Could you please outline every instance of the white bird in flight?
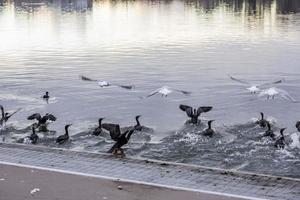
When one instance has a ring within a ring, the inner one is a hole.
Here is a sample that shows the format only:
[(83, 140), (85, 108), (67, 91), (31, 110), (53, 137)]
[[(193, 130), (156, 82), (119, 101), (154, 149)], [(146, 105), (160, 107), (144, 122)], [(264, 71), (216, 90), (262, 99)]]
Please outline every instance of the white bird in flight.
[(115, 83), (113, 84), (109, 82), (102, 80), (97, 80), (89, 78), (85, 76), (80, 75), (81, 80), (85, 81), (96, 82), (97, 82), (100, 87), (116, 86), (126, 89), (134, 89), (135, 86), (133, 85), (125, 85), (115, 84)]
[(192, 93), (187, 91), (175, 89), (167, 86), (162, 86), (164, 87), (159, 88), (156, 90), (152, 92), (146, 96), (144, 97), (140, 97), (143, 98), (147, 98), (153, 96), (157, 94), (161, 94), (163, 98), (164, 97), (167, 97), (168, 95), (169, 94), (173, 92), (177, 92), (185, 95), (188, 95)]
[(258, 96), (260, 97), (265, 96), (267, 96), (267, 99), (271, 99), (269, 98), (275, 99), (276, 96), (279, 96), (286, 100), (290, 101), (294, 103), (295, 103), (299, 102), (294, 98), (286, 91), (285, 90), (273, 87), (266, 89), (261, 91)]
[(250, 91), (251, 94), (255, 94), (261, 91), (261, 87), (267, 86), (269, 85), (278, 84), (283, 82), (283, 80), (278, 80), (273, 82), (258, 84), (253, 84), (249, 82), (235, 78), (229, 75), (227, 75), (231, 78), (230, 79), (237, 82), (248, 86), (246, 89), (249, 91)]

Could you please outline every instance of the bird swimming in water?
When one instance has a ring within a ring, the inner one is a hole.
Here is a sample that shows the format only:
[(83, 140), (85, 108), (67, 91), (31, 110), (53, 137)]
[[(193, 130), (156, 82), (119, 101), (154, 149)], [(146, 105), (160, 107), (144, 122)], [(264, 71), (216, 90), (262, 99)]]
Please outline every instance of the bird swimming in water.
[(134, 127), (135, 130), (138, 131), (142, 131), (143, 127), (140, 123), (139, 119), (141, 116), (142, 115), (138, 115), (135, 117), (136, 121), (136, 125)]
[(208, 123), (208, 128), (201, 133), (205, 136), (207, 136), (212, 137), (215, 133), (216, 132), (212, 129), (211, 125), (214, 120), (209, 120)]
[(274, 131), (271, 129), (271, 125), (268, 121), (267, 123), (267, 128), (268, 128), (265, 132), (263, 136), (264, 137), (271, 137), (273, 140), (275, 137)]
[(290, 101), (294, 103), (295, 103), (299, 102), (291, 96), (287, 91), (277, 88), (273, 87), (266, 89), (261, 91), (258, 96), (260, 97), (267, 96), (267, 99), (275, 99), (276, 96), (282, 97), (284, 99), (288, 101)]
[(300, 132), (300, 122), (299, 120), (296, 124), (296, 129), (297, 127), (298, 132)]
[(191, 118), (190, 122), (193, 124), (197, 124), (198, 122), (202, 122), (198, 119), (201, 114), (202, 113), (209, 112), (214, 107), (208, 106), (199, 107), (197, 110), (192, 108), (192, 107), (185, 105), (180, 105), (179, 107), (182, 111), (186, 112), (187, 116)]
[(80, 75), (81, 80), (85, 81), (96, 82), (97, 82), (100, 87), (118, 86), (118, 87), (130, 90), (135, 88), (135, 86), (133, 85), (125, 85), (115, 84), (115, 83), (113, 84), (109, 82), (102, 80), (97, 80), (89, 78), (85, 76)]
[(73, 124), (67, 124), (65, 127), (65, 134), (64, 135), (60, 135), (58, 138), (57, 136), (56, 143), (61, 144), (62, 144), (69, 140), (69, 130), (68, 132), (69, 127)]
[(15, 114), (21, 110), (21, 108), (20, 108), (17, 110), (11, 113), (8, 113), (4, 111), (4, 107), (1, 105), (0, 104), (1, 113), (0, 126), (6, 125), (5, 124), (9, 119), (11, 117)]
[(255, 94), (261, 91), (261, 87), (267, 86), (269, 85), (278, 84), (283, 82), (283, 80), (280, 80), (272, 82), (259, 84), (253, 84), (249, 82), (235, 78), (229, 75), (228, 75), (230, 79), (237, 82), (248, 86), (246, 89), (249, 91), (250, 91), (251, 94)]
[(53, 115), (48, 113), (46, 113), (46, 115), (42, 117), (39, 113), (36, 113), (31, 115), (26, 119), (31, 120), (36, 120), (39, 122), (36, 125), (37, 128), (39, 128), (39, 131), (45, 132), (49, 131), (47, 130), (47, 126), (46, 124), (48, 120), (51, 121), (56, 121), (57, 118)]
[(102, 133), (102, 122), (104, 118), (99, 118), (98, 123), (98, 127), (93, 131), (93, 135), (98, 136)]
[(109, 153), (113, 153), (117, 148), (117, 150), (119, 149), (123, 151), (122, 149), (122, 145), (123, 146), (129, 142), (131, 136), (135, 130), (135, 129), (126, 130), (124, 133), (121, 133), (120, 126), (117, 124), (103, 124), (102, 127), (108, 131), (109, 131), (110, 135), (112, 140), (116, 141), (116, 142), (108, 152)]
[(48, 100), (50, 98), (49, 93), (47, 90), (44, 96), (43, 94), (43, 99)]
[(32, 133), (28, 138), (31, 142), (31, 144), (36, 144), (39, 138), (35, 131), (35, 129), (33, 125), (32, 127)]
[(256, 125), (257, 123), (260, 127), (265, 128), (269, 122), (268, 121), (264, 119), (264, 113), (262, 112), (260, 112), (261, 118), (260, 120), (256, 121)]
[(282, 128), (281, 130), (280, 128), (280, 134), (281, 134), (280, 138), (276, 140), (274, 146), (277, 148), (284, 149), (285, 145), (285, 140), (283, 132), (284, 132), (286, 128)]
[(157, 94), (161, 94), (162, 97), (167, 97), (168, 95), (169, 94), (173, 92), (177, 92), (185, 95), (189, 95), (192, 93), (187, 91), (175, 89), (167, 86), (162, 86), (164, 87), (159, 88), (156, 90), (152, 92), (148, 95), (144, 97), (140, 97), (143, 99), (144, 98), (148, 98)]

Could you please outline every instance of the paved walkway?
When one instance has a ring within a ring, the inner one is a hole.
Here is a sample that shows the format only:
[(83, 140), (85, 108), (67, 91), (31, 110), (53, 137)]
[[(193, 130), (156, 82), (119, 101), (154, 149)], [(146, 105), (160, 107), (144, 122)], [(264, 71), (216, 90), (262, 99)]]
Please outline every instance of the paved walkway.
[(142, 183), (146, 185), (157, 186), (161, 186), (169, 188), (200, 192), (210, 194), (236, 197), (250, 199), (262, 199), (299, 200), (300, 192), (300, 180), (286, 178), (234, 172), (216, 169), (155, 161), (128, 158), (124, 159), (117, 159), (110, 155), (82, 152), (78, 152), (41, 147), (30, 145), (24, 145), (0, 143), (0, 163), (10, 163), (15, 165), (30, 166), (41, 169), (48, 169), (54, 171), (83, 175), (91, 177), (99, 177), (111, 180), (121, 180), (133, 183)]
[(62, 173), (45, 170), (40, 170), (32, 168), (20, 167), (0, 164), (0, 177), (4, 177), (0, 179), (0, 200), (25, 200), (27, 199), (34, 200), (112, 200), (180, 200), (184, 199), (191, 200), (244, 200), (239, 198), (235, 198), (218, 195), (180, 190), (171, 189), (160, 187), (144, 185), (98, 178)]

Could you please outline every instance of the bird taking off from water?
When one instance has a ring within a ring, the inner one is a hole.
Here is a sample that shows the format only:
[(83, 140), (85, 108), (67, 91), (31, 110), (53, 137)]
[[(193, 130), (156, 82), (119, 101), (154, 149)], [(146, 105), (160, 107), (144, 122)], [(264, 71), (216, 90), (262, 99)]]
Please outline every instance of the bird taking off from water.
[(45, 116), (41, 116), (41, 114), (37, 113), (31, 115), (26, 119), (31, 120), (36, 120), (39, 122), (36, 124), (36, 128), (39, 128), (39, 131), (46, 132), (48, 131), (47, 126), (47, 121), (56, 121), (57, 118), (53, 115), (48, 113), (47, 112)]
[(276, 99), (274, 98), (278, 96), (288, 101), (295, 103), (299, 102), (294, 98), (286, 91), (285, 90), (273, 87), (266, 89), (261, 91), (258, 96), (261, 97), (266, 96), (268, 100), (269, 99)]
[(190, 122), (193, 124), (197, 124), (197, 123), (202, 121), (198, 119), (201, 114), (202, 113), (209, 112), (214, 107), (208, 106), (199, 107), (198, 109), (194, 109), (190, 106), (184, 105), (180, 105), (179, 107), (182, 111), (186, 112), (187, 116), (191, 118)]
[(3, 126), (9, 119), (11, 117), (15, 114), (21, 110), (21, 108), (20, 108), (15, 111), (11, 113), (6, 112), (4, 111), (4, 107), (1, 105), (0, 104), (1, 113), (0, 126)]
[(112, 140), (116, 141), (116, 142), (108, 152), (108, 153), (112, 153), (117, 149), (121, 149), (121, 147), (128, 143), (130, 139), (131, 136), (135, 130), (134, 128), (126, 131), (122, 133), (121, 132), (120, 126), (117, 124), (111, 124), (107, 123), (102, 125), (102, 127), (108, 131), (109, 131), (110, 135)]
[(97, 82), (100, 87), (102, 87), (117, 86), (121, 88), (130, 90), (135, 88), (135, 86), (133, 85), (122, 85), (114, 83), (112, 83), (102, 80), (97, 80), (89, 78), (85, 76), (80, 75), (81, 80), (86, 81), (93, 82)]
[(140, 97), (143, 98), (148, 98), (157, 94), (161, 94), (162, 97), (167, 97), (170, 93), (175, 92), (180, 93), (185, 95), (189, 95), (192, 93), (187, 91), (175, 89), (167, 86), (162, 86), (164, 87), (159, 88), (156, 90), (151, 92), (151, 93), (144, 97)]
[(230, 75), (228, 75), (230, 79), (234, 81), (247, 86), (246, 90), (250, 91), (251, 94), (255, 94), (261, 91), (261, 87), (267, 86), (275, 84), (278, 84), (283, 82), (283, 80), (278, 80), (273, 82), (258, 84), (254, 84), (247, 81), (238, 79), (233, 77)]

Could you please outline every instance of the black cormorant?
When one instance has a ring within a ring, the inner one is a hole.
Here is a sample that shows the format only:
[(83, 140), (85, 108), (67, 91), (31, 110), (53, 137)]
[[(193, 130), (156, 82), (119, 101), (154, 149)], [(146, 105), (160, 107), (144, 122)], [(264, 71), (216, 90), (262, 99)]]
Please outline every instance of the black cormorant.
[(12, 113), (8, 113), (4, 111), (4, 107), (1, 105), (0, 104), (1, 113), (0, 126), (1, 126), (6, 123), (9, 119), (11, 117), (19, 111), (22, 109), (20, 108)]
[(212, 137), (213, 136), (215, 132), (212, 128), (211, 125), (214, 120), (209, 120), (208, 123), (208, 128), (207, 129), (203, 131), (203, 135), (206, 136)]
[(57, 118), (53, 115), (48, 113), (46, 113), (46, 115), (42, 117), (39, 113), (36, 113), (31, 115), (26, 119), (31, 120), (36, 120), (39, 122), (36, 125), (37, 128), (40, 128), (39, 131), (45, 132), (49, 131), (47, 129), (47, 124), (45, 123), (49, 120), (50, 121), (56, 121)]
[(99, 136), (102, 132), (102, 120), (105, 118), (99, 118), (98, 123), (98, 127), (93, 131), (93, 135)]
[(273, 140), (275, 137), (275, 135), (272, 129), (271, 130), (271, 125), (268, 121), (267, 123), (267, 128), (268, 128), (265, 132), (263, 136), (264, 137), (271, 137)]
[(277, 148), (284, 149), (285, 145), (285, 140), (283, 132), (285, 131), (285, 128), (281, 129), (280, 130), (280, 134), (281, 134), (280, 138), (276, 140), (274, 146)]
[(31, 144), (36, 144), (39, 138), (35, 131), (35, 129), (33, 125), (32, 127), (32, 133), (28, 138), (31, 142)]
[(202, 113), (209, 112), (214, 107), (208, 106), (199, 107), (197, 110), (192, 108), (192, 107), (185, 105), (180, 105), (179, 107), (182, 111), (186, 112), (187, 116), (191, 118), (190, 122), (194, 124), (198, 124), (197, 123), (202, 121), (198, 119), (201, 114)]
[(296, 127), (299, 132), (300, 132), (300, 121), (299, 121), (296, 123)]
[(117, 124), (103, 124), (102, 127), (107, 130), (109, 131), (111, 138), (112, 139), (117, 142), (113, 145), (113, 146), (108, 152), (108, 153), (112, 153), (114, 150), (118, 149), (122, 149), (121, 147), (128, 143), (128, 140), (129, 142), (131, 136), (135, 130), (135, 129), (126, 130), (124, 133), (121, 133), (120, 126)]
[(56, 139), (56, 141), (58, 144), (62, 144), (69, 140), (69, 135), (68, 128), (73, 124), (69, 124), (65, 126), (65, 134), (60, 136)]
[(256, 122), (256, 125), (257, 123), (260, 127), (265, 128), (269, 122), (268, 121), (264, 119), (264, 113), (262, 112), (259, 114), (261, 115), (261, 119)]

